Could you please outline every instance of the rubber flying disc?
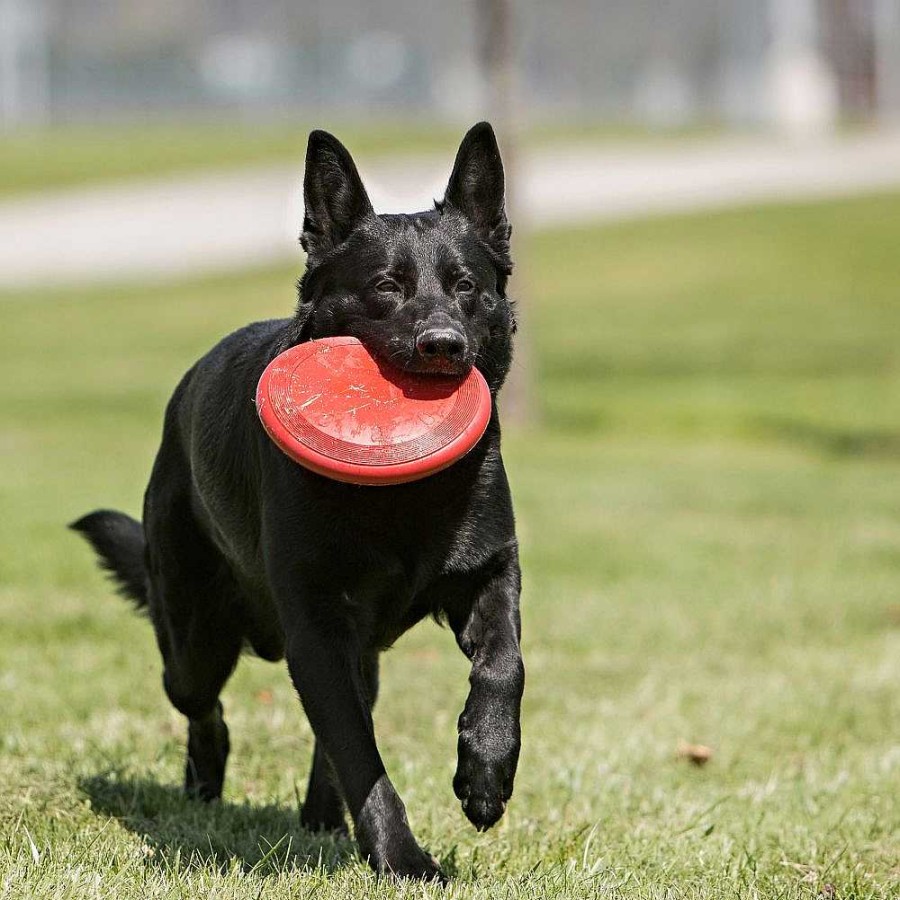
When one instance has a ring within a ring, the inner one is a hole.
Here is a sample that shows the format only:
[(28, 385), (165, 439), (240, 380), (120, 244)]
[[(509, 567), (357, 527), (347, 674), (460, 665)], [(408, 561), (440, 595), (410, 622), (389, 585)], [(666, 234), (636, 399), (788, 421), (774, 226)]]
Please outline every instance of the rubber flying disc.
[(256, 404), (261, 423), (274, 443), (295, 462), (319, 474), (340, 481), (366, 485), (391, 485), (424, 478), (452, 465), (476, 445), (488, 425), (492, 404), (489, 389), (481, 373), (473, 367), (466, 376), (420, 374), (403, 371), (373, 357), (357, 338), (335, 337), (299, 344), (278, 355), (266, 368), (257, 385)]

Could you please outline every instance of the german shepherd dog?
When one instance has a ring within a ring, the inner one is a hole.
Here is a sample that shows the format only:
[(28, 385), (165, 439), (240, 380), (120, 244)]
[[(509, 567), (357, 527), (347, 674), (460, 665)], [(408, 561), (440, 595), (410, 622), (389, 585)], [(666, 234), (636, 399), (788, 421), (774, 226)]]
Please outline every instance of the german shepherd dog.
[[(92, 512), (71, 525), (91, 543), (123, 593), (149, 614), (163, 659), (163, 684), (171, 703), (188, 719), (185, 791), (207, 802), (221, 796), (229, 742), (219, 696), (245, 647), (271, 662), (284, 659), (316, 738), (301, 822), (309, 829), (343, 830), (349, 809), (360, 853), (378, 873), (443, 880), (437, 861), (417, 844), (376, 745), (371, 714), (378, 690), (379, 654), (427, 615), (448, 623), (471, 666), (469, 695), (458, 721), (458, 763), (453, 784), (466, 816), (481, 831), (497, 823), (511, 795), (520, 747), (520, 705), (524, 683), (519, 614), (520, 572), (511, 496), (501, 456), (496, 396), (509, 370), (516, 318), (505, 288), (511, 269), (503, 167), (492, 127), (483, 122), (470, 129), (460, 146), (444, 198), (426, 213), (375, 215), (351, 155), (326, 131), (311, 132), (306, 158), (302, 244), (308, 257), (293, 318), (253, 323), (227, 336), (185, 374), (167, 406), (161, 442), (144, 500), (143, 522), (109, 509)], [(300, 342), (344, 334), (357, 338), (377, 357), (418, 373), (465, 373), (476, 365), (488, 382), (494, 403), (488, 428), (476, 448), (448, 469), (416, 482), (386, 487), (360, 487), (324, 478), (292, 462), (264, 433), (252, 401), (259, 376), (275, 355)]]

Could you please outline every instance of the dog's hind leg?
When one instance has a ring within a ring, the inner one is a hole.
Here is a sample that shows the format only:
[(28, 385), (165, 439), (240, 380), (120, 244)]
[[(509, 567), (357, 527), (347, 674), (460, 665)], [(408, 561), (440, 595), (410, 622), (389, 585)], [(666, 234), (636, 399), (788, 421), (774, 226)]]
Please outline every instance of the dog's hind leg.
[(164, 687), (171, 702), (188, 720), (188, 732), (184, 787), (188, 795), (206, 801), (221, 797), (229, 745), (228, 730), (223, 717), (219, 694), (236, 666), (242, 645), (242, 635), (227, 616), (218, 615), (213, 621), (196, 615), (188, 628), (169, 631), (166, 642), (161, 641), (164, 663)]
[(217, 616), (214, 621), (196, 616), (187, 629), (170, 630), (165, 642), (161, 641), (164, 663), (164, 686), (171, 703), (189, 720), (184, 785), (189, 796), (208, 801), (221, 796), (229, 747), (228, 730), (223, 717), (219, 695), (237, 662), (242, 645), (242, 634), (226, 616)]
[(164, 664), (163, 684), (170, 701), (189, 720), (184, 788), (188, 796), (211, 801), (221, 796), (229, 747), (228, 730), (223, 717), (219, 695), (237, 663), (244, 641), (237, 589), (215, 550), (199, 529), (183, 503), (169, 504), (165, 520), (150, 523), (148, 530), (148, 556), (151, 586), (149, 606)]
[[(301, 824), (306, 828), (313, 831), (320, 830), (346, 832), (346, 823), (344, 815), (344, 804), (336, 774), (324, 751), (321, 742), (317, 739), (315, 743), (312, 766), (306, 795), (301, 813)], [(370, 709), (375, 706), (378, 690), (378, 653), (373, 653), (362, 659), (362, 679)]]
[(347, 829), (344, 813), (344, 804), (336, 774), (323, 749), (321, 742), (316, 738), (311, 770), (306, 794), (300, 816), (301, 825), (311, 831), (333, 831), (346, 833)]

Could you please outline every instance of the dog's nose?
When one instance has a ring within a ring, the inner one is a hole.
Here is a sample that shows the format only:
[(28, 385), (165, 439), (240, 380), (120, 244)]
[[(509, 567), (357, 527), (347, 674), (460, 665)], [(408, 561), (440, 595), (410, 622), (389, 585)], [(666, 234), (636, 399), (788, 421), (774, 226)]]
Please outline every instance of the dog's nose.
[(432, 328), (422, 332), (417, 339), (416, 344), (417, 351), (424, 360), (428, 362), (446, 361), (456, 364), (464, 358), (467, 348), (467, 343), (464, 335), (455, 329), (445, 328)]

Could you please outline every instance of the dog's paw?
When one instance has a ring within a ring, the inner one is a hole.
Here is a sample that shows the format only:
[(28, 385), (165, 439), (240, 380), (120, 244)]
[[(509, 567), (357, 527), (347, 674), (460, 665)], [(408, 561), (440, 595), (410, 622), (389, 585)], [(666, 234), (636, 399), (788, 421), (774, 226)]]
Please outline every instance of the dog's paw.
[(459, 736), (458, 765), (453, 784), (454, 791), (466, 816), (479, 831), (485, 831), (491, 827), (502, 817), (512, 793), (515, 773), (519, 752), (518, 734), (511, 734), (507, 740), (500, 740), (496, 734), (489, 741), (479, 737), (476, 729), (462, 729)]
[(446, 877), (433, 857), (418, 845), (409, 827), (404, 807), (386, 775), (382, 775), (373, 787), (355, 821), (355, 834), (361, 855), (378, 874), (445, 883)]
[(373, 842), (358, 830), (357, 837), (361, 853), (367, 860), (372, 869), (380, 875), (440, 882), (445, 884), (446, 878), (435, 858), (418, 845), (410, 832), (399, 829), (388, 835), (382, 835), (377, 842)]
[(317, 810), (309, 808), (305, 803), (301, 810), (300, 821), (301, 826), (308, 831), (315, 833), (329, 833), (336, 837), (341, 838), (349, 837), (349, 830), (341, 810)]
[(465, 814), (478, 831), (484, 832), (491, 828), (502, 816), (506, 809), (507, 801), (495, 796), (474, 796), (470, 795), (461, 798), (461, 806)]
[(369, 856), (369, 862), (373, 869), (380, 875), (437, 882), (441, 884), (447, 884), (447, 878), (434, 857), (416, 844), (412, 844), (402, 848), (393, 848), (390, 852), (375, 859)]
[(300, 824), (309, 831), (331, 833), (338, 837), (345, 837), (349, 835), (344, 812), (344, 804), (336, 787), (326, 779), (313, 779), (301, 809)]
[(220, 716), (207, 723), (189, 723), (187, 755), (185, 766), (184, 791), (189, 798), (209, 802), (219, 799), (222, 793), (226, 764), (229, 752), (229, 739), (227, 726)]

